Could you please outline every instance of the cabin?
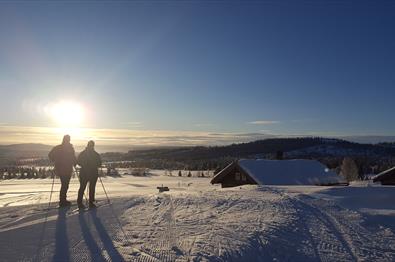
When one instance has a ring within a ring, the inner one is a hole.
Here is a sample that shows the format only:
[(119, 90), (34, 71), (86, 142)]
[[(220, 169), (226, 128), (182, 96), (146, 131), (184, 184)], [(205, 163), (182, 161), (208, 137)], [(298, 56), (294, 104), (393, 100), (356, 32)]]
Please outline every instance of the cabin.
[(218, 173), (211, 181), (212, 184), (221, 184), (222, 187), (231, 187), (249, 184), (268, 185), (320, 185), (324, 186), (333, 185), (347, 185), (346, 181), (321, 163), (315, 160), (304, 160), (300, 159), (288, 160), (246, 159), (242, 159), (231, 163)]
[(383, 185), (395, 185), (395, 167), (394, 167), (380, 173), (374, 177), (373, 178), (373, 182), (379, 182)]

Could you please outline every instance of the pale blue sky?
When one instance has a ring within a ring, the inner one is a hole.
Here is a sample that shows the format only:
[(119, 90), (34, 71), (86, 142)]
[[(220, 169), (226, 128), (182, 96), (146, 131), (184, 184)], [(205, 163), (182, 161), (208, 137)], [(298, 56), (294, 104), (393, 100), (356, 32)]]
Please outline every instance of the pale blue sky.
[(133, 2), (104, 2), (82, 1), (53, 3), (43, 1), (35, 2), (0, 3), (0, 86), (2, 101), (0, 105), (0, 126), (46, 127), (55, 125), (43, 111), (48, 104), (61, 100), (74, 100), (86, 107), (86, 117), (81, 125), (89, 128), (159, 130), (200, 132), (289, 134), (312, 135), (395, 135), (393, 99), (395, 95), (395, 5), (390, 2), (376, 4), (371, 1), (343, 2), (318, 2), (297, 5), (290, 1), (253, 2), (189, 1), (182, 3), (177, 1)]

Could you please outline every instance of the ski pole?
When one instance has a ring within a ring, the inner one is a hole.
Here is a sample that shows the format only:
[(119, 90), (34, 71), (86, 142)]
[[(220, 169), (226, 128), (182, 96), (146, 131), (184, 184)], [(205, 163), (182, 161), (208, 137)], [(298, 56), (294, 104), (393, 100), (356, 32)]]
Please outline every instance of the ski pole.
[(39, 241), (38, 240), (38, 245), (36, 253), (33, 259), (33, 261), (41, 261), (40, 257), (41, 255), (42, 245), (44, 238), (48, 216), (50, 209), (51, 202), (52, 198), (54, 184), (55, 178), (55, 174), (51, 174), (53, 175), (50, 196), (49, 200), (48, 207), (45, 213), (45, 217)]
[(48, 210), (49, 210), (51, 203), (53, 191), (54, 184), (55, 178), (55, 174), (53, 174), (52, 183), (50, 195), (48, 206)]
[(103, 189), (107, 199), (108, 203), (111, 203), (105, 188), (104, 186), (104, 182), (103, 184), (101, 177), (99, 175), (99, 179), (101, 183)]

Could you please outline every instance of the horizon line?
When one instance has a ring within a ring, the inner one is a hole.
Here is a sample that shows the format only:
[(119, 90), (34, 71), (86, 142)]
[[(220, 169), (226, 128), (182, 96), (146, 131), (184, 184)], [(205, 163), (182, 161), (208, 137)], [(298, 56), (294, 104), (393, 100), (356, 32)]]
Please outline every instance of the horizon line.
[(73, 144), (79, 147), (85, 145), (86, 141), (93, 140), (97, 141), (101, 146), (126, 147), (168, 147), (201, 146), (220, 146), (238, 143), (244, 143), (273, 138), (319, 137), (326, 138), (341, 139), (353, 142), (369, 144), (375, 144), (383, 142), (395, 142), (395, 135), (377, 134), (338, 134), (319, 132), (311, 132), (304, 134), (277, 134), (258, 132), (226, 132), (192, 131), (160, 130), (146, 130), (91, 128), (76, 128), (68, 130), (63, 128), (55, 127), (23, 126), (0, 125), (0, 145), (27, 144), (37, 144), (54, 145), (59, 143), (63, 135), (67, 134), (71, 135)]

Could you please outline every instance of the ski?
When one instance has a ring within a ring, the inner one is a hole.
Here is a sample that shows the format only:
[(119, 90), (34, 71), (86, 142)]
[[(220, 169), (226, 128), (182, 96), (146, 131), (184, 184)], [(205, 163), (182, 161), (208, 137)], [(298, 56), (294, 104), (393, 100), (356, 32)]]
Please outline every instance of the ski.
[[(52, 206), (41, 209), (37, 209), (37, 211), (42, 211), (46, 212), (55, 210), (62, 211), (66, 211), (68, 215), (69, 214), (75, 213), (78, 211), (88, 211), (94, 209), (96, 208), (90, 208), (88, 207), (79, 210), (76, 203), (74, 203), (68, 206)], [(108, 203), (104, 201), (99, 201), (97, 202), (96, 203), (96, 207), (97, 208), (108, 205)]]
[(97, 204), (96, 207), (92, 208), (87, 207), (83, 208), (75, 208), (69, 212), (67, 213), (69, 214), (80, 213), (87, 212), (98, 209), (105, 206), (109, 205), (109, 203), (106, 203), (102, 204)]

